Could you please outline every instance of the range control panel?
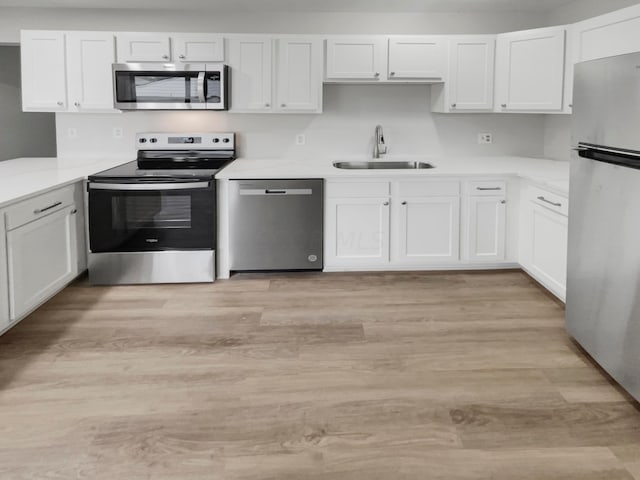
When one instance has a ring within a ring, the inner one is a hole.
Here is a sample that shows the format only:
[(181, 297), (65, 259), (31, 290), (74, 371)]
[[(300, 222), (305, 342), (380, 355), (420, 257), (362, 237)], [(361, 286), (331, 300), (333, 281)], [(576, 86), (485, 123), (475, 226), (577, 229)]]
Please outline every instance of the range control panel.
[(196, 134), (190, 133), (138, 133), (136, 136), (136, 147), (145, 150), (155, 149), (168, 150), (166, 149), (183, 150), (188, 150), (199, 149), (208, 150), (217, 149), (224, 150), (235, 149), (235, 133), (200, 133)]

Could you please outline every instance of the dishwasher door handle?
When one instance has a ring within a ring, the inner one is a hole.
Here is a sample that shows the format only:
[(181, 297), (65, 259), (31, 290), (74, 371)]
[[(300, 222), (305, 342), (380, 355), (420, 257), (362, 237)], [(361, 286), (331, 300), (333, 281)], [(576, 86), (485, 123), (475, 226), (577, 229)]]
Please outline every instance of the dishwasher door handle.
[(262, 196), (285, 195), (313, 195), (313, 189), (240, 189), (239, 194), (245, 196)]

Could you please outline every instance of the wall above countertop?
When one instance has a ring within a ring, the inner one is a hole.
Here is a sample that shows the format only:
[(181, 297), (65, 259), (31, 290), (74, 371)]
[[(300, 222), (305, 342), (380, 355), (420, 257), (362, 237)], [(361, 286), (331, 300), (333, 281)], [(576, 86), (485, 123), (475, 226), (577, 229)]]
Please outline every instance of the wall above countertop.
[[(239, 115), (222, 112), (139, 112), (116, 114), (85, 114), (57, 113), (58, 156), (89, 157), (135, 155), (134, 133), (148, 131), (236, 131), (238, 136), (238, 151), (241, 156), (268, 158), (313, 158), (349, 156), (372, 156), (374, 125), (382, 124), (390, 155), (472, 155), (476, 156), (509, 155), (540, 157), (544, 156), (544, 116), (520, 114), (472, 114), (440, 115), (430, 113), (430, 89), (428, 85), (336, 85), (324, 86), (324, 113), (320, 115), (275, 115), (247, 114)], [(493, 143), (485, 145), (478, 144), (478, 133), (493, 133)], [(296, 135), (304, 135), (305, 145), (296, 145)], [(114, 129), (122, 129), (122, 138), (114, 138)]]

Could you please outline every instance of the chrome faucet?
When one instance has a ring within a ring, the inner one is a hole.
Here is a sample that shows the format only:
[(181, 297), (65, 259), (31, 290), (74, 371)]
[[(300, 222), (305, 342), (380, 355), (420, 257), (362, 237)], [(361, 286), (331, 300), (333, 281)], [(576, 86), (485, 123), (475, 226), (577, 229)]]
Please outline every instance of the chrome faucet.
[(373, 153), (373, 158), (380, 158), (380, 155), (387, 153), (387, 146), (385, 145), (384, 138), (381, 125), (377, 125), (375, 128), (375, 139)]

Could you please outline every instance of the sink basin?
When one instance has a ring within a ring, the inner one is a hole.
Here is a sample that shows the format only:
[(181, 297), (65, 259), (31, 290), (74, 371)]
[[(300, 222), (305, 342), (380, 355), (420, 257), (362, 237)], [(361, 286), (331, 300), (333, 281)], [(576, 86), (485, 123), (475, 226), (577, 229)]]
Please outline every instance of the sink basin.
[(404, 170), (409, 169), (427, 169), (434, 168), (433, 164), (417, 161), (338, 161), (333, 163), (334, 168), (347, 169), (400, 169)]

